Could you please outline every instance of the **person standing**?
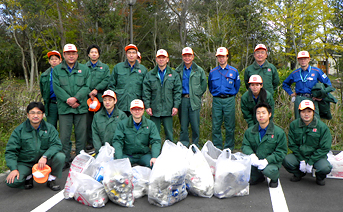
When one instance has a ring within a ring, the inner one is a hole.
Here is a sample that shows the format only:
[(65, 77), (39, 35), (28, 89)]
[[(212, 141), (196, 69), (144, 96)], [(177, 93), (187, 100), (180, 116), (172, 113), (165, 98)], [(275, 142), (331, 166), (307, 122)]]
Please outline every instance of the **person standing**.
[(113, 69), (108, 88), (116, 93), (118, 100), (117, 107), (121, 110), (125, 112), (127, 116), (130, 116), (130, 104), (132, 100), (137, 99), (142, 99), (143, 81), (147, 71), (146, 67), (141, 64), (137, 61), (137, 54), (138, 50), (137, 46), (133, 44), (130, 44), (125, 47), (126, 57), (127, 59), (123, 62), (117, 64)]
[(326, 175), (331, 172), (332, 166), (327, 159), (327, 154), (330, 150), (332, 141), (332, 137), (329, 129), (327, 125), (314, 115), (315, 107), (314, 103), (310, 100), (303, 100), (299, 105), (300, 117), (292, 122), (290, 124), (288, 136), (288, 146), (292, 153), (287, 155), (283, 161), (283, 165), (288, 172), (294, 175), (289, 179), (293, 182), (298, 182), (308, 173), (312, 173), (315, 168), (316, 182), (319, 185), (324, 186)]
[(221, 126), (224, 119), (225, 135), (224, 149), (229, 148), (232, 150), (234, 149), (234, 142), (235, 120), (235, 96), (238, 92), (240, 87), (240, 81), (239, 74), (236, 68), (235, 68), (227, 64), (228, 56), (228, 52), (227, 48), (223, 47), (219, 47), (217, 50), (216, 55), (219, 66), (211, 70), (208, 79), (209, 92), (213, 95), (212, 110), (212, 140), (214, 145), (219, 149), (223, 149), (223, 143), (221, 131)]
[(267, 59), (268, 55), (267, 47), (263, 44), (259, 44), (255, 47), (254, 52), (254, 56), (255, 60), (253, 64), (247, 67), (244, 73), (244, 80), (246, 88), (247, 89), (249, 89), (249, 79), (251, 75), (257, 75), (261, 76), (264, 83), (264, 88), (268, 91), (273, 95), (279, 84), (280, 84), (279, 75), (276, 68), (273, 64), (269, 63)]
[(259, 122), (257, 121), (255, 112), (254, 107), (261, 102), (263, 102), (268, 103), (271, 107), (272, 109), (271, 114), (272, 112), (271, 120), (272, 120), (274, 112), (274, 102), (272, 94), (268, 91), (263, 88), (263, 82), (262, 78), (258, 75), (251, 75), (249, 81), (249, 89), (242, 95), (241, 100), (241, 108), (243, 116), (246, 121), (248, 125), (248, 127), (254, 126), (254, 125)]
[[(294, 109), (295, 119), (299, 118), (299, 112), (298, 108), (301, 101), (304, 100), (312, 100), (316, 109), (314, 114), (320, 119), (317, 101), (321, 101), (323, 99), (314, 98), (312, 95), (312, 88), (319, 82), (325, 83), (329, 86), (332, 86), (329, 78), (323, 71), (318, 68), (309, 65), (310, 60), (310, 56), (309, 52), (305, 51), (300, 51), (297, 56), (300, 67), (291, 73), (284, 81), (282, 85), (283, 89), (293, 98), (295, 98), (294, 103)], [(295, 92), (292, 91), (291, 86), (295, 82)]]
[(63, 148), (62, 150), (66, 157), (66, 163), (64, 168), (69, 167), (69, 163), (71, 150), (71, 144), (70, 140), (72, 131), (74, 124), (75, 136), (76, 155), (80, 153), (80, 151), (85, 149), (87, 137), (87, 117), (88, 107), (87, 103), (88, 95), (90, 92), (89, 85), (90, 87), (90, 72), (87, 66), (84, 65), (77, 62), (78, 55), (76, 46), (73, 44), (67, 44), (64, 46), (63, 55), (65, 60), (59, 65), (54, 68), (53, 75), (53, 86), (57, 99), (57, 103), (59, 116), (60, 136)]
[(181, 127), (180, 138), (180, 142), (184, 144), (185, 146), (189, 146), (189, 140), (188, 127), (191, 123), (192, 135), (192, 143), (198, 145), (199, 138), (200, 134), (200, 118), (201, 100), (202, 96), (207, 89), (207, 85), (206, 76), (204, 70), (194, 62), (194, 54), (193, 50), (189, 47), (185, 47), (182, 51), (182, 58), (183, 62), (174, 70), (180, 75), (182, 86), (182, 95), (181, 104), (179, 110), (179, 115)]
[(57, 101), (56, 96), (53, 89), (53, 80), (52, 78), (53, 68), (58, 65), (62, 62), (61, 54), (58, 51), (55, 50), (48, 52), (47, 55), (49, 59), (49, 63), (51, 67), (41, 74), (40, 81), (40, 90), (42, 97), (44, 101), (45, 110), (45, 114), (47, 119), (47, 122), (51, 124), (57, 129), (58, 114)]
[(143, 99), (146, 109), (147, 114), (149, 115), (151, 120), (155, 123), (159, 132), (161, 127), (161, 123), (163, 124), (166, 137), (167, 140), (173, 141), (173, 116), (177, 115), (178, 111), (181, 101), (181, 97), (182, 87), (179, 75), (167, 65), (169, 61), (169, 56), (166, 50), (161, 49), (157, 51), (156, 58), (157, 66), (149, 72), (147, 74), (144, 80), (143, 87)]
[(102, 94), (103, 102), (103, 108), (99, 112), (95, 114), (93, 119), (92, 126), (93, 144), (95, 149), (95, 153), (98, 154), (101, 147), (106, 143), (112, 144), (112, 140), (114, 135), (117, 124), (122, 120), (126, 119), (127, 117), (125, 113), (116, 107), (117, 100), (116, 95), (112, 90), (107, 90)]
[(56, 178), (61, 178), (62, 174), (62, 170), (65, 160), (65, 155), (60, 152), (62, 149), (62, 145), (58, 136), (58, 132), (54, 126), (43, 120), (45, 109), (43, 103), (39, 102), (31, 102), (27, 107), (27, 120), (20, 125), (14, 130), (9, 139), (6, 146), (5, 156), (6, 164), (10, 170), (10, 172), (6, 179), (6, 182), (9, 187), (16, 188), (22, 188), (29, 189), (33, 188), (33, 184), (32, 167), (38, 162), (38, 169), (42, 169), (48, 164), (51, 168), (51, 172), (48, 179), (47, 187), (55, 191), (60, 190), (60, 186), (55, 182)]
[(272, 107), (265, 102), (260, 102), (254, 108), (256, 116), (258, 123), (248, 128), (244, 134), (242, 146), (242, 152), (250, 156), (252, 163), (251, 170), (250, 185), (254, 185), (259, 183), (265, 181), (265, 176), (271, 179), (268, 187), (276, 188), (278, 185), (278, 179), (280, 175), (279, 170), (281, 167), (282, 162), (285, 157), (287, 153), (287, 142), (285, 132), (281, 128), (277, 126), (270, 120), (272, 113)]
[[(90, 79), (91, 77), (90, 86), (90, 91), (89, 96), (93, 101), (95, 96), (98, 99), (101, 104), (102, 102), (102, 94), (106, 89), (108, 85), (110, 73), (108, 65), (101, 62), (99, 59), (101, 52), (101, 51), (100, 47), (94, 44), (93, 44), (88, 47), (87, 52), (88, 56), (91, 60), (86, 63), (90, 71)], [(88, 134), (86, 150), (92, 149), (93, 145), (92, 130), (92, 123), (95, 112), (89, 111), (88, 110), (87, 123), (87, 132)]]

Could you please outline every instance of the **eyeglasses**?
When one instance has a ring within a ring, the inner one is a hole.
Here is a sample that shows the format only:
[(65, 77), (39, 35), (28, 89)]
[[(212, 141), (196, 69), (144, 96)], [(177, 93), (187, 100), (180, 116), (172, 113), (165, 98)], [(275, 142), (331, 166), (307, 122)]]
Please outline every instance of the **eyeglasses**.
[(36, 111), (38, 112), (30, 111), (29, 114), (32, 115), (36, 115), (34, 114), (41, 115), (44, 113), (41, 111)]

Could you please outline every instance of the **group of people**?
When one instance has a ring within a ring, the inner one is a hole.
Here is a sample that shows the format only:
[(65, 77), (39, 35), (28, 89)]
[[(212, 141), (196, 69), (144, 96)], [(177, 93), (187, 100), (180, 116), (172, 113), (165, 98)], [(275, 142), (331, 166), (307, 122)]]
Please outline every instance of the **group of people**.
[[(47, 186), (53, 190), (59, 190), (60, 186), (56, 184), (55, 179), (61, 176), (62, 169), (69, 168), (72, 148), (71, 135), (74, 126), (76, 154), (85, 149), (87, 142), (93, 146), (97, 154), (106, 141), (116, 149), (114, 158), (129, 158), (131, 163), (152, 167), (161, 150), (160, 128), (163, 124), (166, 139), (173, 142), (173, 116), (179, 115), (181, 127), (179, 140), (186, 146), (193, 144), (198, 145), (200, 132), (200, 119), (201, 99), (208, 86), (213, 97), (212, 108), (212, 141), (218, 149), (228, 148), (234, 150), (235, 113), (235, 97), (240, 87), (240, 79), (238, 70), (228, 64), (228, 49), (224, 47), (217, 48), (216, 55), (219, 66), (211, 70), (207, 79), (204, 70), (194, 62), (194, 51), (188, 46), (182, 50), (182, 62), (174, 71), (168, 64), (170, 55), (163, 48), (156, 52), (156, 66), (149, 72), (140, 62), (141, 57), (136, 45), (130, 44), (125, 47), (126, 60), (116, 65), (110, 75), (109, 66), (99, 60), (101, 51), (98, 45), (90, 45), (86, 52), (90, 59), (85, 65), (77, 62), (79, 52), (74, 44), (66, 44), (63, 49), (63, 61), (59, 51), (52, 51), (47, 54), (51, 67), (41, 74), (40, 85), (44, 105), (40, 102), (31, 102), (27, 108), (27, 120), (15, 129), (8, 142), (5, 155), (7, 165), (11, 171), (6, 180), (9, 187), (33, 188), (31, 168), (36, 162), (41, 169), (48, 163), (52, 170), (49, 176)], [(277, 187), (281, 163), (290, 172), (294, 174), (290, 181), (298, 181), (308, 172), (312, 172), (312, 168), (316, 169), (317, 184), (324, 185), (325, 176), (331, 169), (326, 157), (331, 145), (331, 136), (328, 127), (316, 116), (317, 112), (316, 102), (322, 100), (312, 97), (311, 89), (318, 81), (331, 86), (330, 79), (319, 69), (309, 65), (310, 57), (308, 52), (304, 51), (299, 52), (298, 57), (300, 68), (294, 71), (283, 83), (283, 87), (295, 100), (295, 120), (291, 123), (288, 146), (294, 153), (287, 155), (287, 143), (284, 131), (272, 122), (274, 107), (273, 94), (280, 82), (276, 67), (267, 61), (268, 51), (264, 44), (258, 44), (254, 51), (255, 62), (246, 69), (244, 75), (245, 84), (248, 90), (241, 98), (241, 109), (249, 127), (244, 136), (242, 148), (243, 153), (251, 155), (252, 165), (250, 181), (252, 185), (264, 181), (266, 176), (271, 179), (270, 187)], [(225, 139), (222, 138), (221, 127), (224, 120)], [(191, 124), (192, 135), (190, 143), (188, 128)], [(295, 93), (291, 90), (290, 85), (295, 82)], [(144, 117), (144, 111), (149, 115), (150, 119)], [(59, 120), (59, 134), (56, 130)], [(44, 113), (48, 121), (43, 121)]]

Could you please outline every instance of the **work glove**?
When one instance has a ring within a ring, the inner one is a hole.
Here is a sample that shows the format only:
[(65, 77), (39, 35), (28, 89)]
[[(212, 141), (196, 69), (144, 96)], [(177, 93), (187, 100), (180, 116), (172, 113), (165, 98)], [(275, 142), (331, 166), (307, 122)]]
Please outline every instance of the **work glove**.
[(251, 161), (251, 165), (257, 167), (259, 165), (258, 160), (259, 162), (258, 156), (257, 158), (256, 154), (251, 154), (250, 157)]
[(300, 161), (300, 165), (299, 170), (304, 173), (308, 172), (306, 170), (306, 164), (304, 160), (302, 161)]
[(264, 168), (268, 165), (268, 161), (265, 159), (261, 160), (263, 159), (259, 160), (259, 162), (258, 169), (261, 170), (266, 169)]
[(312, 171), (313, 165), (309, 165), (307, 162), (306, 167), (306, 172), (308, 173), (312, 173)]

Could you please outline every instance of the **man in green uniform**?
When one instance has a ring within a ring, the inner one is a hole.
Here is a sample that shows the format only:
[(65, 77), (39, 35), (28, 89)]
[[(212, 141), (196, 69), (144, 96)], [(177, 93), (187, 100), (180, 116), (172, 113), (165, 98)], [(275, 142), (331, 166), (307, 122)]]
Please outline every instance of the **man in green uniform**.
[(157, 66), (149, 72), (146, 76), (144, 80), (143, 89), (143, 99), (146, 109), (147, 114), (150, 115), (150, 119), (155, 123), (159, 132), (160, 132), (161, 124), (162, 123), (164, 127), (166, 138), (168, 140), (173, 141), (173, 116), (177, 115), (178, 111), (181, 101), (181, 97), (182, 87), (179, 75), (166, 64), (169, 62), (169, 56), (166, 50), (162, 49), (157, 51), (156, 58)]
[(65, 168), (69, 167), (70, 154), (71, 150), (71, 145), (70, 138), (74, 124), (75, 136), (76, 154), (79, 154), (81, 150), (84, 150), (87, 138), (87, 117), (88, 107), (87, 103), (88, 95), (90, 91), (89, 87), (90, 83), (90, 73), (88, 67), (77, 62), (78, 55), (76, 46), (72, 44), (67, 44), (64, 46), (63, 55), (65, 60), (59, 65), (54, 68), (53, 75), (53, 87), (57, 98), (57, 102), (59, 117), (60, 136), (62, 144), (62, 150), (66, 157), (66, 164)]
[(126, 119), (118, 123), (113, 139), (113, 143), (112, 145), (115, 149), (115, 158), (118, 159), (125, 158), (129, 158), (131, 164), (137, 163), (137, 164), (151, 168), (155, 162), (160, 153), (161, 147), (161, 139), (159, 133), (155, 124), (150, 120), (143, 116), (144, 112), (144, 103), (140, 100), (137, 99), (132, 101), (130, 109), (132, 115)]
[(181, 104), (179, 110), (179, 115), (181, 127), (180, 140), (185, 146), (189, 146), (189, 140), (188, 127), (191, 123), (192, 135), (192, 143), (198, 145), (199, 138), (200, 134), (200, 118), (201, 100), (202, 96), (206, 90), (207, 86), (206, 76), (204, 70), (194, 62), (194, 54), (193, 50), (189, 47), (185, 47), (182, 51), (182, 58), (183, 62), (174, 70), (180, 75), (180, 77), (182, 84), (182, 95)]
[(331, 172), (332, 166), (327, 159), (327, 154), (330, 150), (332, 141), (331, 133), (327, 125), (314, 115), (315, 108), (314, 103), (310, 100), (303, 100), (299, 105), (300, 117), (292, 122), (290, 125), (288, 137), (288, 147), (293, 153), (286, 156), (283, 162), (283, 165), (287, 171), (293, 174), (293, 176), (290, 180), (294, 182), (300, 181), (307, 173), (312, 173), (314, 168), (316, 171), (316, 183), (324, 187), (326, 175)]
[(47, 120), (47, 122), (51, 124), (57, 129), (58, 113), (56, 96), (53, 89), (53, 85), (52, 76), (53, 68), (58, 65), (62, 62), (61, 54), (57, 51), (54, 50), (47, 53), (47, 55), (49, 59), (49, 63), (51, 67), (41, 74), (40, 81), (40, 90), (42, 97), (44, 101), (45, 109), (45, 113)]
[(270, 178), (271, 180), (268, 187), (276, 188), (278, 186), (279, 170), (281, 167), (282, 162), (285, 157), (287, 153), (287, 143), (286, 136), (283, 130), (279, 127), (274, 124), (270, 119), (272, 110), (270, 106), (266, 102), (261, 102), (255, 106), (255, 110), (256, 116), (258, 123), (251, 127), (245, 132), (242, 145), (242, 152), (245, 154), (250, 155), (252, 163), (251, 169), (251, 173), (250, 184), (254, 185), (259, 183), (265, 181), (265, 176)]
[[(100, 103), (102, 103), (102, 98), (101, 96), (108, 86), (110, 73), (108, 65), (101, 62), (99, 59), (101, 52), (100, 47), (94, 44), (88, 47), (87, 52), (88, 56), (91, 60), (86, 63), (90, 71), (90, 79), (91, 77), (90, 86), (90, 91), (89, 96), (93, 101), (96, 96)], [(88, 144), (87, 143), (86, 149), (88, 150), (92, 149), (93, 144), (92, 133), (92, 126), (91, 128), (93, 117), (95, 113), (96, 112), (88, 111), (87, 122), (87, 130), (88, 136), (87, 140)]]
[(102, 108), (99, 112), (95, 114), (93, 119), (92, 126), (93, 144), (95, 149), (96, 155), (104, 144), (105, 146), (105, 142), (112, 144), (112, 142), (116, 127), (119, 122), (127, 118), (126, 114), (120, 110), (116, 107), (117, 99), (115, 93), (111, 90), (107, 90), (102, 94), (104, 108)]
[(146, 67), (141, 64), (137, 61), (137, 56), (138, 48), (133, 44), (129, 44), (125, 49), (127, 59), (123, 62), (117, 64), (113, 69), (108, 88), (116, 93), (118, 100), (117, 107), (121, 110), (125, 112), (127, 116), (130, 116), (130, 104), (132, 100), (137, 99), (142, 99), (143, 81), (147, 71)]
[(280, 82), (279, 77), (279, 75), (275, 66), (267, 61), (268, 54), (266, 46), (263, 44), (259, 44), (255, 47), (254, 54), (255, 62), (251, 65), (247, 67), (244, 73), (244, 81), (247, 89), (249, 88), (249, 84), (248, 82), (251, 75), (259, 75), (262, 77), (264, 84), (264, 88), (268, 91), (273, 95), (276, 89)]
[(263, 82), (262, 78), (258, 75), (251, 75), (249, 81), (249, 89), (242, 95), (241, 100), (241, 108), (243, 115), (243, 116), (246, 121), (248, 125), (248, 127), (254, 126), (257, 122), (256, 116), (254, 108), (258, 103), (263, 102), (264, 102), (270, 105), (272, 109), (272, 113), (271, 120), (272, 120), (274, 112), (274, 102), (272, 94), (268, 91), (263, 88)]
[(47, 186), (54, 191), (60, 190), (60, 186), (56, 183), (55, 179), (61, 177), (65, 159), (65, 155), (60, 152), (62, 149), (62, 145), (55, 127), (43, 120), (44, 113), (45, 109), (43, 103), (39, 102), (31, 102), (27, 107), (27, 120), (17, 127), (13, 132), (7, 143), (5, 155), (6, 163), (11, 172), (6, 178), (6, 182), (9, 187), (31, 189), (33, 186), (32, 167), (38, 162), (38, 169), (43, 169), (47, 163), (51, 168), (51, 172), (49, 176)]

